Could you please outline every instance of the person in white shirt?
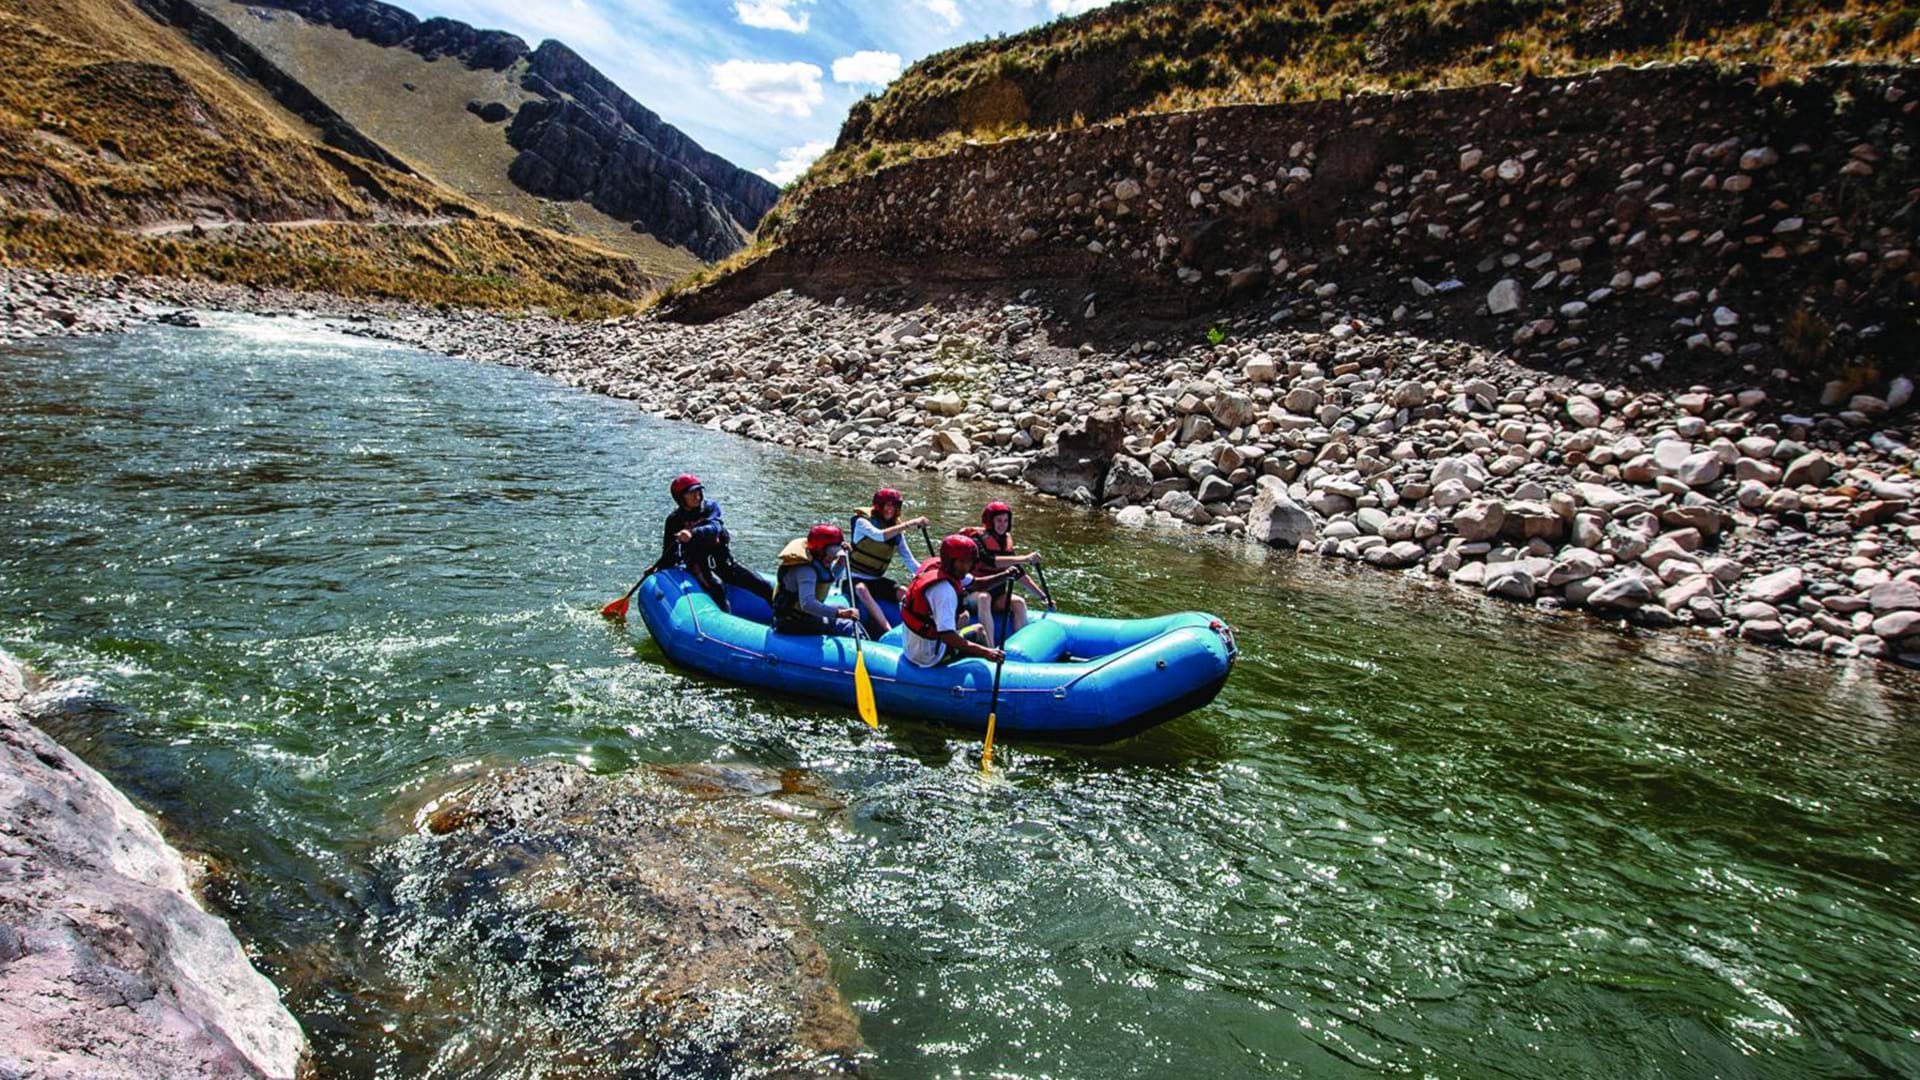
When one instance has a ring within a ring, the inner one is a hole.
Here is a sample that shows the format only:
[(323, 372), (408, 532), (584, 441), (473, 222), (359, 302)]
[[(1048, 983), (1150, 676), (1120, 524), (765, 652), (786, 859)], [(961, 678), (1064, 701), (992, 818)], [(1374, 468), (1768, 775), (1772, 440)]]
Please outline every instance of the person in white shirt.
[(969, 640), (960, 630), (972, 619), (959, 602), (962, 593), (978, 583), (970, 574), (978, 555), (978, 547), (969, 536), (952, 535), (941, 541), (939, 557), (923, 564), (910, 585), (899, 609), (908, 632), (904, 653), (909, 662), (921, 667), (935, 667), (952, 657), (971, 656), (998, 663), (1004, 659), (1003, 651)]

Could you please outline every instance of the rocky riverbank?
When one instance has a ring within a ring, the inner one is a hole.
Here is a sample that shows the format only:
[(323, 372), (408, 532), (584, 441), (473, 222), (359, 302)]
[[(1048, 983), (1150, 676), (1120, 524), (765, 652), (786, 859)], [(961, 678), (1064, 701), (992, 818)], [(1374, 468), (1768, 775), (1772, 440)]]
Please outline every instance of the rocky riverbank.
[(300, 1027), (223, 922), (201, 908), (190, 891), (188, 865), (153, 824), (105, 779), (32, 725), (37, 704), (57, 698), (51, 689), (29, 695), (24, 673), (10, 658), (0, 654), (0, 890), (0, 1076), (102, 1080), (157, 1077), (292, 1078), (301, 1072), (307, 1048)]
[[(1707, 635), (1920, 665), (1920, 517), (1915, 508), (1913, 384), (1903, 376), (1865, 387), (1807, 385), (1785, 370), (1751, 371), (1739, 383), (1687, 384), (1667, 371), (1608, 381), (1527, 367), (1492, 349), (1418, 334), (1335, 298), (1310, 330), (1290, 306), (1250, 305), (1212, 328), (1168, 324), (1119, 345), (1069, 344), (1081, 299), (1028, 292), (995, 303), (975, 297), (914, 308), (885, 293), (824, 303), (783, 292), (705, 326), (636, 318), (595, 324), (389, 307), (345, 316), (357, 332), (547, 373), (583, 388), (633, 400), (653, 413), (766, 441), (1030, 489), (1106, 509), (1127, 525), (1186, 526), (1436, 579), (1513, 602), (1572, 607), (1650, 627), (1687, 626)], [(200, 288), (183, 297), (147, 283), (142, 305), (174, 299), (246, 308), (246, 294)]]

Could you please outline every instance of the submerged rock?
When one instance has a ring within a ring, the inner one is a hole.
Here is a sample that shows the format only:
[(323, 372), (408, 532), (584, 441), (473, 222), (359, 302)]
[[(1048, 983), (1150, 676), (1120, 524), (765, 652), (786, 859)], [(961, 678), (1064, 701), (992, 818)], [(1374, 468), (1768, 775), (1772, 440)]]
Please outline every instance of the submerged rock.
[(7, 656), (0, 657), (0, 854), (0, 1076), (105, 1080), (160, 1077), (289, 1078), (300, 1072), (306, 1051), (305, 1037), (273, 987), (253, 966), (225, 923), (202, 909), (190, 893), (186, 862), (147, 818), (104, 778), (27, 721), (23, 673)]
[[(570, 1076), (853, 1076), (862, 1049), (857, 1024), (831, 977), (829, 962), (786, 885), (753, 867), (758, 860), (738, 814), (790, 795), (802, 810), (832, 805), (793, 775), (735, 766), (688, 766), (599, 778), (577, 767), (557, 764), (504, 770), (441, 799), (420, 815), (421, 829), (392, 852), (398, 879), (379, 945), (395, 958), (409, 993), (477, 1003), (448, 1005), (469, 1013), (465, 1034), (434, 1052), (435, 1062), (461, 1075), (529, 1055)], [(804, 828), (773, 813), (770, 828)]]

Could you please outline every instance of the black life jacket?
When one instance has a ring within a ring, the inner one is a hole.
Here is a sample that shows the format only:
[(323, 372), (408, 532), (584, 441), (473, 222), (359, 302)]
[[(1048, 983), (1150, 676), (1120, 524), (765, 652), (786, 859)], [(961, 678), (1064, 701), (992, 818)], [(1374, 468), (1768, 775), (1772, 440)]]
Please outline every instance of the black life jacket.
[[(897, 548), (897, 541), (888, 541), (865, 537), (854, 542), (851, 549), (850, 564), (854, 574), (862, 577), (877, 578), (884, 576), (890, 567)], [(858, 523), (864, 520), (880, 529), (869, 508), (855, 511), (851, 520), (856, 527), (849, 530), (849, 536), (859, 536)]]

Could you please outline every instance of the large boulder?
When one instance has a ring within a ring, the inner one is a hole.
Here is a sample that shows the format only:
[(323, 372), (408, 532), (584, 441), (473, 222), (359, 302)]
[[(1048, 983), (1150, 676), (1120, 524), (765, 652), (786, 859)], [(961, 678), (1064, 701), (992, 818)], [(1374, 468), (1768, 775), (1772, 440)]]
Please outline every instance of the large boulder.
[(1077, 489), (1084, 488), (1102, 498), (1102, 487), (1112, 461), (1125, 443), (1125, 416), (1117, 409), (1098, 409), (1079, 422), (1063, 430), (1054, 446), (1028, 463), (1022, 476), (1038, 490), (1058, 496), (1072, 495)]
[(1107, 471), (1101, 491), (1101, 497), (1105, 500), (1121, 500), (1134, 503), (1150, 496), (1154, 478), (1149, 467), (1135, 458), (1123, 455), (1116, 455)]
[(1247, 534), (1253, 540), (1278, 547), (1293, 548), (1303, 541), (1313, 539), (1319, 531), (1313, 515), (1289, 496), (1283, 485), (1276, 483), (1261, 483), (1247, 516)]
[(862, 1047), (856, 1020), (836, 987), (830, 963), (789, 886), (768, 871), (764, 851), (790, 847), (839, 805), (798, 774), (734, 764), (644, 768), (600, 778), (573, 764), (553, 763), (494, 772), (407, 815), (421, 827), (388, 848), (380, 869), (392, 900), (374, 933), (399, 945), (401, 994), (461, 1004), (466, 1028), (449, 1032), (437, 1009), (396, 1014), (394, 1040), (435, 1046), (435, 1067), (451, 1076), (483, 1075), (503, 1061), (523, 1062), (528, 1073), (556, 1060), (597, 1063), (587, 1074), (650, 1076), (837, 1076), (854, 1074)]
[(186, 863), (146, 816), (104, 778), (35, 727), (23, 713), (24, 683), (19, 667), (0, 654), (0, 820), (7, 823), (0, 842), (0, 1058), (0, 1076), (120, 1080), (155, 1077), (292, 1078), (301, 1072), (306, 1046), (302, 1031), (224, 923), (201, 908), (190, 891)]

